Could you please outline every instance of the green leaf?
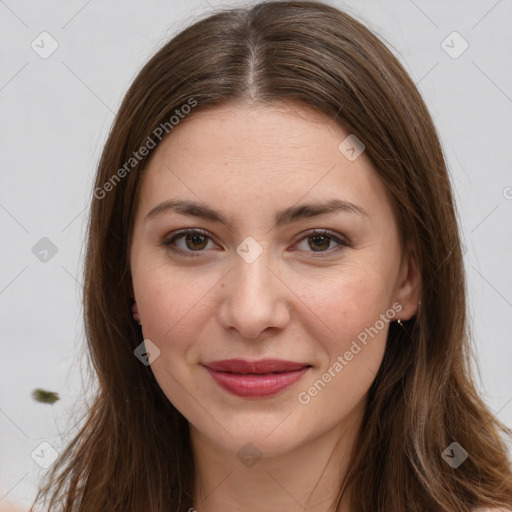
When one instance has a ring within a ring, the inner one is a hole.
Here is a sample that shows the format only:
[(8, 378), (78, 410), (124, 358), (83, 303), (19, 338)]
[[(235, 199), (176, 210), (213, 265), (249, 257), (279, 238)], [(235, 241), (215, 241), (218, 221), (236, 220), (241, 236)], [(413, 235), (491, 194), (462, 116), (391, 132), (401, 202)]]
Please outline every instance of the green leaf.
[(32, 392), (32, 397), (37, 401), (43, 403), (48, 403), (52, 404), (60, 399), (58, 393), (52, 391), (48, 391), (38, 388)]

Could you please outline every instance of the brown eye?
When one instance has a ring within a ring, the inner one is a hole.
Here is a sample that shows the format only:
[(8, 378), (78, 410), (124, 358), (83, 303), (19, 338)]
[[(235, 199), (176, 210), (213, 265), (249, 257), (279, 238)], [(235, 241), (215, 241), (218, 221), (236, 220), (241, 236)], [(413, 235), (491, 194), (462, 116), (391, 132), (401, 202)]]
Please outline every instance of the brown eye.
[[(208, 249), (208, 243), (211, 242), (215, 246), (209, 233), (194, 229), (187, 229), (182, 231), (170, 238), (161, 242), (161, 245), (173, 252), (186, 257), (195, 257), (199, 256)], [(316, 230), (304, 236), (300, 241), (298, 245), (303, 244), (307, 241), (306, 247), (299, 248), (301, 251), (320, 254), (318, 256), (330, 255), (343, 249), (351, 245), (335, 234), (328, 231), (320, 230)], [(332, 248), (333, 243), (337, 245)]]
[(201, 234), (195, 233), (190, 234), (185, 234), (185, 243), (187, 247), (192, 250), (201, 250), (205, 248), (207, 244), (207, 237)]
[[(329, 231), (317, 230), (302, 237), (298, 248), (303, 251), (324, 254), (328, 255), (337, 252), (345, 248), (350, 246), (349, 243)], [(300, 247), (306, 240), (307, 242), (307, 247)], [(333, 241), (337, 246), (331, 248)]]
[(330, 237), (328, 237), (324, 235), (315, 235), (307, 238), (312, 241), (310, 244), (309, 242), (309, 247), (310, 247), (316, 251), (317, 249), (321, 250), (328, 249), (330, 245), (331, 241)]
[(211, 240), (209, 234), (198, 230), (185, 230), (170, 238), (163, 241), (161, 245), (176, 253), (186, 256), (196, 256), (191, 253), (199, 253), (198, 256), (208, 247), (208, 244)]

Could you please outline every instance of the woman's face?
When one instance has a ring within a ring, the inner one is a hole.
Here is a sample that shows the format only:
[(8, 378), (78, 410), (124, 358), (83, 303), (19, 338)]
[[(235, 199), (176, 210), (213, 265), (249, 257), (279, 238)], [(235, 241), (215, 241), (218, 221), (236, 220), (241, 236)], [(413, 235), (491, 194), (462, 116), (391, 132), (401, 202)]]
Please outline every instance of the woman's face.
[(183, 121), (154, 151), (145, 172), (136, 213), (131, 254), (131, 272), (144, 338), (159, 348), (152, 353), (151, 369), (165, 394), (190, 423), (194, 435), (235, 454), (251, 444), (267, 456), (283, 454), (360, 420), (367, 393), (382, 361), (390, 321), (413, 316), (418, 298), (417, 273), (413, 257), (406, 256), (402, 264), (398, 231), (384, 190), (361, 146), (323, 115), (298, 106), (248, 107), (228, 105), (203, 112)]

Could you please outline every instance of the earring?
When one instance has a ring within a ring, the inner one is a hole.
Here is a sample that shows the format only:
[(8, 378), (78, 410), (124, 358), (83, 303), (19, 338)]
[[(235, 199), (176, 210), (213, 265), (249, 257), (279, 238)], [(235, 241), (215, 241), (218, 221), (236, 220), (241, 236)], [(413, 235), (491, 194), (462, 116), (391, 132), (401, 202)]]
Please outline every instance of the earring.
[[(399, 319), (396, 320), (398, 324), (399, 324), (401, 328), (405, 330), (407, 333), (407, 331), (404, 326), (401, 320)], [(419, 310), (421, 305), (421, 301), (418, 301), (418, 312)]]

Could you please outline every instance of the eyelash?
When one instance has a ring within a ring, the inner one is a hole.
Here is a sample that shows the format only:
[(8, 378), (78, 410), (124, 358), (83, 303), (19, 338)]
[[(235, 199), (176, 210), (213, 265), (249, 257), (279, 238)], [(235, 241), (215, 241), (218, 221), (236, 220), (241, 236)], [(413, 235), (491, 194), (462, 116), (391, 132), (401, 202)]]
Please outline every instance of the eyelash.
[[(192, 258), (199, 257), (201, 252), (205, 252), (204, 249), (196, 251), (185, 251), (176, 247), (175, 245), (175, 241), (189, 234), (198, 234), (211, 240), (211, 235), (206, 231), (198, 229), (186, 229), (173, 233), (172, 238), (168, 238), (162, 241), (160, 245), (179, 255)], [(323, 254), (332, 255), (333, 252), (339, 252), (350, 246), (348, 242), (340, 238), (328, 230), (316, 229), (309, 232), (296, 242), (299, 243), (306, 239), (316, 236), (325, 236), (331, 240), (339, 244), (340, 245), (332, 250), (315, 252), (313, 251), (306, 251), (315, 254), (314, 258), (321, 257), (326, 257), (321, 255)], [(191, 253), (200, 253), (193, 256)]]

